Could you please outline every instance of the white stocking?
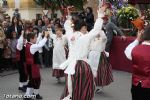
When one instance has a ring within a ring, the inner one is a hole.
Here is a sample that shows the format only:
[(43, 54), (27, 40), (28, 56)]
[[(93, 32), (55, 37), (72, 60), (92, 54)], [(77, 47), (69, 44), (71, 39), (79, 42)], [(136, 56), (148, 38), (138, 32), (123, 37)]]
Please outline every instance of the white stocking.
[(69, 95), (64, 98), (63, 100), (72, 100), (70, 99), (72, 96), (72, 84), (71, 75), (68, 75), (68, 89)]

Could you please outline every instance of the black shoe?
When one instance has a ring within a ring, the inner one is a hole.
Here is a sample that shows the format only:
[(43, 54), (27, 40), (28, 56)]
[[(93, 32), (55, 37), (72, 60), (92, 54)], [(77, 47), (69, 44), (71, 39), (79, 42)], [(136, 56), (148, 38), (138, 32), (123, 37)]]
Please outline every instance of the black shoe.
[(38, 94), (37, 96), (36, 94), (36, 99), (38, 100), (42, 100), (44, 98)]
[(26, 88), (23, 86), (24, 87), (20, 87), (17, 89), (23, 92), (26, 92)]

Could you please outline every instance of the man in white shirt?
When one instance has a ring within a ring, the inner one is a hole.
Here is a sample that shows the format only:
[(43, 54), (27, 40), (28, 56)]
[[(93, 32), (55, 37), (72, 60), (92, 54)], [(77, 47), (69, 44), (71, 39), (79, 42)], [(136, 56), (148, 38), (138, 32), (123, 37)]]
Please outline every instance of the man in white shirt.
[[(131, 90), (132, 96), (132, 100), (148, 100), (148, 99), (150, 95), (150, 52), (149, 54), (150, 50), (150, 26), (147, 27), (143, 30), (138, 33), (137, 39), (128, 46), (125, 51), (125, 54), (129, 60), (132, 60), (133, 67), (131, 68), (133, 69), (132, 76), (132, 86)], [(139, 43), (142, 42), (142, 44)], [(142, 41), (143, 39), (143, 43)]]

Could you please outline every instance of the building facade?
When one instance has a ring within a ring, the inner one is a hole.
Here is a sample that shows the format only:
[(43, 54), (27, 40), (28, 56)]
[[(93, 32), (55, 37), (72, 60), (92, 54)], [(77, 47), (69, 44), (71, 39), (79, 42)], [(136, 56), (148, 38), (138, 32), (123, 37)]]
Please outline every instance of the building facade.
[[(42, 7), (37, 5), (33, 0), (7, 0), (8, 4), (8, 8), (6, 9), (6, 13), (12, 17), (14, 12), (15, 8), (19, 8), (19, 13), (21, 14), (21, 18), (27, 20), (37, 19), (36, 18), (36, 17), (40, 17), (45, 14), (44, 13), (43, 10), (45, 9), (43, 8)], [(56, 12), (58, 17), (62, 16), (61, 15), (60, 11), (58, 11)], [(50, 18), (51, 14), (51, 10), (48, 11), (48, 15)]]

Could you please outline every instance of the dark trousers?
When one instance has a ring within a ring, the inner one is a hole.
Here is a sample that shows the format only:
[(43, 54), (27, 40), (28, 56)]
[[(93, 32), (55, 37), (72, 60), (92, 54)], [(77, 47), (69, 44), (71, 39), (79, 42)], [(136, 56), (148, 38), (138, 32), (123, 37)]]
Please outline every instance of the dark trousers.
[(43, 58), (45, 67), (51, 67), (52, 65), (53, 52), (53, 48), (52, 49), (51, 47), (49, 51), (45, 49), (44, 50), (43, 54), (44, 52), (44, 60)]
[(132, 100), (150, 100), (150, 88), (142, 88), (140, 83), (139, 82), (138, 86), (136, 86), (132, 85), (131, 92), (132, 96)]
[(17, 69), (18, 67), (18, 61), (17, 63), (16, 58), (12, 58), (12, 69)]
[(3, 67), (3, 49), (0, 48), (0, 71)]
[(31, 65), (27, 65), (27, 72), (29, 76), (29, 80), (28, 85), (27, 87), (37, 89), (39, 89), (41, 84), (41, 78), (40, 77), (38, 78), (33, 78), (32, 75), (32, 66)]
[(12, 64), (13, 66), (12, 62), (12, 58), (4, 58), (3, 61), (4, 69), (13, 69), (13, 67)]
[(18, 61), (18, 65), (19, 77), (19, 81), (22, 82), (27, 82), (28, 77), (27, 76), (27, 72), (26, 74), (25, 67), (26, 67), (23, 61)]
[(105, 51), (108, 52), (110, 52), (111, 47), (113, 38), (113, 36), (114, 35), (111, 34), (107, 35), (108, 41), (107, 39), (106, 47)]

